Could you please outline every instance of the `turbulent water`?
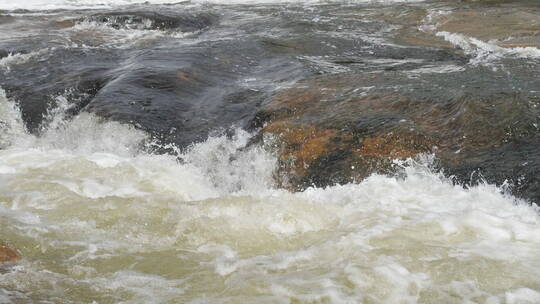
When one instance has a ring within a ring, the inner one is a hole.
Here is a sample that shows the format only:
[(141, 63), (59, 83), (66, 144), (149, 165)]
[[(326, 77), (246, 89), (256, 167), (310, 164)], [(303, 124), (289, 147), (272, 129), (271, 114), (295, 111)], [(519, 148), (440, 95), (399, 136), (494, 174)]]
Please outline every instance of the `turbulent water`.
[[(382, 88), (411, 93), (420, 82), (433, 84), (433, 91), (418, 94), (454, 94), (477, 74), (483, 79), (462, 90), (502, 93), (522, 94), (527, 102), (518, 118), (508, 123), (527, 136), (520, 144), (530, 164), (519, 168), (524, 180), (536, 176), (537, 116), (538, 79), (533, 74), (539, 66), (540, 51), (534, 44), (506, 46), (494, 41), (438, 29), (438, 22), (453, 8), (451, 3), (411, 1), (377, 1), (269, 4), (265, 1), (197, 2), (164, 5), (169, 1), (0, 1), (0, 133), (0, 242), (17, 249), (23, 259), (16, 263), (0, 263), (0, 303), (504, 303), (540, 303), (540, 210), (529, 200), (512, 192), (511, 181), (465, 185), (442, 171), (435, 156), (429, 153), (393, 162), (393, 174), (373, 173), (364, 180), (295, 192), (283, 189), (276, 181), (280, 164), (278, 139), (260, 135), (250, 122), (267, 97), (308, 77), (354, 73), (371, 76), (385, 70), (393, 76), (371, 86), (367, 81), (354, 92), (362, 96)], [(462, 50), (457, 54), (440, 52), (437, 45), (408, 47), (387, 36), (413, 16), (421, 21), (418, 31)], [(518, 155), (502, 153), (510, 161), (525, 162)], [(483, 117), (484, 107), (472, 117)], [(539, 195), (531, 185), (527, 193)], [(515, 139), (506, 134), (505, 144)], [(527, 123), (523, 130), (516, 121)], [(420, 8), (426, 15), (416, 16)]]

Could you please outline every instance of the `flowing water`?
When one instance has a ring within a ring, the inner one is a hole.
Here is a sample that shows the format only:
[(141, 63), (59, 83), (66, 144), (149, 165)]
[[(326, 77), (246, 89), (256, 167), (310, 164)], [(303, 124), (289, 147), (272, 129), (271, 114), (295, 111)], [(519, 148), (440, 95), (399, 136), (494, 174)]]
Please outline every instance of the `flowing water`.
[[(363, 84), (358, 95), (384, 87), (404, 92), (428, 80), (442, 87), (428, 94), (452, 93), (474, 75), (483, 74), (485, 92), (519, 92), (528, 102), (518, 120), (528, 122), (523, 151), (538, 145), (537, 113), (538, 80), (533, 71), (540, 66), (540, 53), (533, 36), (526, 45), (504, 46), (493, 40), (438, 29), (440, 23), (456, 5), (438, 1), (285, 2), (278, 4), (251, 1), (166, 3), (171, 1), (86, 0), (0, 1), (0, 72), (0, 241), (18, 250), (22, 261), (0, 264), (0, 303), (512, 303), (540, 303), (540, 210), (530, 201), (510, 193), (511, 184), (482, 181), (467, 187), (443, 172), (432, 154), (421, 154), (410, 160), (394, 160), (394, 174), (372, 174), (362, 181), (292, 192), (278, 187), (275, 174), (280, 161), (275, 137), (257, 140), (258, 131), (248, 126), (265, 98), (310, 76), (355, 73), (372, 76), (383, 69), (398, 78), (373, 85)], [(402, 46), (409, 34), (404, 29), (408, 19), (418, 20), (415, 30), (430, 36), (430, 46)], [(525, 12), (540, 8), (528, 0), (516, 6), (508, 1), (501, 9), (523, 19)], [(528, 153), (528, 176), (536, 177), (537, 150)], [(451, 42), (463, 51), (440, 53), (436, 45)]]

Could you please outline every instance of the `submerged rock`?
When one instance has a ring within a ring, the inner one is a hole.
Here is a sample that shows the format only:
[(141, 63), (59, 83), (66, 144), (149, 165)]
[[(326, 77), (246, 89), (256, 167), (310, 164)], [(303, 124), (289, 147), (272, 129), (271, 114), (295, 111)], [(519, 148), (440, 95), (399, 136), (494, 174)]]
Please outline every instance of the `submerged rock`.
[[(189, 32), (202, 30), (217, 22), (218, 18), (216, 15), (207, 12), (196, 13), (184, 12), (180, 13), (170, 12), (124, 11), (99, 13), (78, 20), (78, 22), (85, 21), (101, 23), (106, 24), (116, 29), (167, 30), (179, 30), (183, 32)], [(59, 26), (69, 26), (71, 20), (65, 20), (60, 22)], [(74, 26), (77, 22), (76, 20), (73, 24)]]
[[(409, 7), (402, 13), (404, 17), (394, 15), (397, 13), (391, 13), (384, 18), (390, 22), (402, 25), (396, 38), (400, 41), (415, 45), (438, 47), (453, 48), (456, 42), (451, 39), (441, 39), (437, 33), (442, 32), (453, 33), (464, 37), (476, 39), (481, 43), (490, 43), (490, 47), (497, 46), (505, 48), (513, 48), (536, 47), (540, 46), (540, 21), (537, 17), (540, 9), (535, 5), (525, 8), (519, 4), (515, 5), (509, 1), (496, 1), (469, 1), (458, 8), (451, 9), (445, 8), (438, 10), (426, 10), (416, 7)], [(497, 6), (494, 2), (499, 2)]]
[(20, 260), (21, 260), (21, 256), (13, 249), (4, 244), (0, 244), (0, 263), (11, 262), (16, 262)]
[[(471, 178), (471, 173), (477, 170), (490, 182), (501, 184), (508, 180), (515, 186), (514, 193), (535, 201), (540, 187), (533, 174), (540, 160), (529, 158), (525, 167), (523, 157), (509, 152), (517, 146), (529, 149), (539, 146), (537, 106), (539, 101), (525, 96), (497, 93), (487, 97), (472, 93), (443, 98), (438, 93), (431, 95), (417, 89), (406, 93), (380, 89), (362, 89), (358, 84), (368, 85), (375, 84), (378, 77), (387, 83), (395, 81), (395, 77), (371, 76), (351, 74), (319, 77), (300, 83), (295, 87), (281, 91), (266, 102), (254, 121), (254, 126), (261, 127), (263, 138), (276, 141), (279, 158), (278, 180), (281, 185), (289, 189), (300, 190), (313, 185), (321, 187), (334, 184), (361, 180), (373, 173), (393, 173), (393, 160), (411, 158), (421, 154), (434, 154), (445, 171), (455, 175), (459, 183), (475, 183), (481, 180)], [(445, 90), (453, 90), (450, 84)], [(531, 176), (525, 179), (521, 176)]]

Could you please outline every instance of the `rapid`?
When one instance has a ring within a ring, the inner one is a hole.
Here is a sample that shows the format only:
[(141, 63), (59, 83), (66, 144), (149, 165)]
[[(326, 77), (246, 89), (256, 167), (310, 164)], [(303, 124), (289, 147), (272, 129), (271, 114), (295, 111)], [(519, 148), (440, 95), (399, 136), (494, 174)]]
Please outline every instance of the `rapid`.
[[(0, 173), (0, 241), (16, 248), (23, 258), (18, 263), (0, 263), (0, 303), (441, 303), (540, 303), (540, 209), (531, 201), (512, 192), (511, 181), (493, 182), (474, 169), (466, 174), (479, 176), (476, 183), (466, 183), (444, 169), (435, 153), (423, 153), (391, 160), (392, 172), (371, 172), (366, 178), (322, 186), (314, 183), (298, 192), (282, 186), (280, 138), (250, 125), (250, 119), (264, 103), (257, 94), (273, 94), (278, 90), (291, 88), (305, 76), (389, 72), (399, 78), (390, 88), (407, 92), (419, 78), (450, 74), (488, 73), (514, 90), (520, 84), (534, 102), (534, 80), (519, 82), (540, 56), (540, 50), (533, 46), (505, 47), (459, 34), (433, 30), (440, 11), (422, 19), (422, 30), (462, 48), (466, 60), (445, 57), (440, 62), (400, 59), (366, 59), (362, 67), (338, 65), (329, 58), (336, 55), (307, 54), (282, 58), (283, 50), (271, 51), (246, 43), (249, 65), (236, 57), (235, 39), (243, 39), (249, 30), (270, 33), (275, 48), (279, 34), (264, 29), (248, 29), (250, 22), (272, 23), (276, 15), (257, 12), (267, 8), (239, 6), (241, 17), (228, 19), (220, 30), (204, 32), (203, 26), (189, 18), (187, 29), (165, 28), (169, 21), (110, 18), (104, 24), (99, 17), (83, 18), (95, 10), (124, 9), (124, 5), (162, 5), (168, 1), (38, 1), (22, 2), (0, 1), (0, 10), (19, 19), (0, 32), (5, 45), (21, 45), (24, 51), (11, 51), (0, 59)], [(335, 35), (402, 50), (386, 37), (387, 29), (365, 29)], [(376, 13), (374, 9), (391, 10), (394, 5), (425, 5), (420, 1), (360, 1), (368, 17)], [(48, 13), (76, 18), (71, 27), (59, 28), (47, 19)], [(187, 108), (172, 102), (170, 93), (194, 101)], [(188, 84), (184, 87), (169, 86), (169, 72)], [(195, 2), (183, 4), (204, 11), (214, 4)], [(301, 10), (319, 10), (336, 4), (314, 4)], [(537, 107), (530, 107), (531, 125), (537, 121)], [(378, 89), (365, 84), (359, 96)], [(298, 53), (302, 43), (285, 46)], [(213, 107), (218, 97), (231, 102)], [(366, 55), (376, 49), (360, 45)], [(244, 97), (256, 106), (235, 101)], [(344, 42), (329, 40), (329, 44), (344, 46)], [(285, 26), (301, 27), (307, 20)], [(35, 30), (46, 23), (50, 31)], [(394, 66), (409, 66), (395, 73)], [(148, 97), (148, 103), (136, 99), (140, 96)], [(213, 43), (226, 51), (214, 51)], [(214, 75), (204, 64), (217, 70)], [(506, 82), (511, 73), (514, 84)], [(220, 55), (225, 63), (216, 63)]]

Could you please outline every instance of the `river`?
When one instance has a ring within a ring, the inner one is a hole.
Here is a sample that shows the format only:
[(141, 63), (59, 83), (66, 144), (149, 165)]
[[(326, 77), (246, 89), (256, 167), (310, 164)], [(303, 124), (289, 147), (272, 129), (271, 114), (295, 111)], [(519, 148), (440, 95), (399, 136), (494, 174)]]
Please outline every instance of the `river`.
[(0, 263), (0, 303), (540, 303), (540, 131), (540, 4), (536, 1), (268, 1), (234, 0), (230, 1), (40, 0), (22, 1), (0, 0), (0, 243), (13, 249), (21, 259)]

